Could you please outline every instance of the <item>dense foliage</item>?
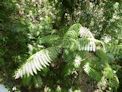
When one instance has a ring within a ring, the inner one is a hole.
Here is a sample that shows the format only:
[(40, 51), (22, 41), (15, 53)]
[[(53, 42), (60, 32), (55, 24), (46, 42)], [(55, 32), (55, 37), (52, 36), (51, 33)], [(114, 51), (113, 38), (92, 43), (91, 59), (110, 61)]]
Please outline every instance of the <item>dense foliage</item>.
[(122, 4), (121, 0), (0, 0), (0, 83), (4, 84), (11, 92), (121, 92), (122, 82), (122, 63), (121, 65), (122, 57)]

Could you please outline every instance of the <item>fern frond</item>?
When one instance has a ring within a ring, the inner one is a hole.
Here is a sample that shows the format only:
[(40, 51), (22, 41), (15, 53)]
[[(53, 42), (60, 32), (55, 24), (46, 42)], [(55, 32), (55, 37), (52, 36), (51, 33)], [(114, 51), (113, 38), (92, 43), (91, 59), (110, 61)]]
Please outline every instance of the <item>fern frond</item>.
[[(83, 44), (84, 46), (79, 49), (89, 51), (95, 51), (96, 49), (95, 39), (93, 35), (90, 31), (90, 30), (85, 27), (82, 27), (81, 25), (79, 33), (81, 38), (85, 38), (89, 40), (87, 41), (88, 43), (87, 44)], [(83, 43), (83, 42), (82, 41), (82, 43)]]
[(103, 76), (105, 76), (109, 81), (109, 85), (112, 87), (118, 87), (119, 85), (119, 81), (115, 72), (109, 64), (106, 64), (103, 71)]
[(37, 74), (37, 69), (39, 71), (45, 67), (49, 66), (49, 62), (50, 64), (52, 60), (53, 61), (57, 56), (60, 51), (60, 49), (56, 47), (49, 47), (51, 48), (44, 49), (34, 54), (26, 60), (28, 61), (18, 69), (15, 74), (15, 79), (20, 78), (18, 77), (22, 77), (27, 74), (27, 76)]
[(65, 37), (78, 38), (79, 34), (79, 29), (81, 25), (78, 23), (74, 24), (68, 29), (68, 30), (65, 35)]
[(111, 44), (107, 44), (106, 49), (107, 47), (107, 52), (112, 54), (115, 55), (119, 54), (122, 50), (122, 45), (117, 45)]
[[(86, 28), (81, 26), (80, 24), (75, 24), (71, 26), (64, 36), (63, 44), (65, 47), (72, 48), (75, 50), (78, 49), (78, 50), (93, 51), (95, 52), (96, 50), (96, 43), (95, 45), (96, 40), (93, 35), (89, 30), (89, 29)], [(80, 39), (79, 37), (80, 35)]]
[(79, 29), (81, 25), (78, 23), (74, 24), (68, 29), (68, 30), (65, 34), (63, 38), (63, 48), (66, 48), (72, 50), (72, 51), (78, 49), (78, 44), (80, 43), (78, 43)]
[(79, 41), (80, 45), (79, 43), (79, 50), (91, 51), (95, 51), (96, 47), (95, 42), (85, 38), (80, 38)]
[(93, 35), (90, 31), (90, 30), (85, 27), (82, 27), (81, 25), (79, 33), (80, 35), (80, 37), (90, 38), (95, 39)]
[(78, 45), (79, 43), (77, 39), (69, 38), (70, 37), (65, 37), (63, 40), (63, 47), (69, 49), (73, 51), (78, 49)]
[(100, 80), (102, 76), (101, 72), (99, 71), (98, 71), (92, 67), (90, 66), (90, 62), (87, 62), (84, 66), (83, 68), (86, 74), (88, 74), (88, 76), (89, 76), (97, 81), (101, 81)]
[[(75, 24), (71, 26), (68, 30), (64, 36), (63, 41), (63, 45), (66, 49), (67, 48), (74, 50), (80, 50), (87, 51), (91, 51), (95, 52), (97, 48), (96, 45), (96, 43), (100, 45), (102, 45), (103, 50), (105, 50), (105, 47), (103, 42), (96, 39), (95, 39), (93, 35), (90, 31), (90, 30), (85, 27), (83, 27), (79, 24)], [(79, 37), (80, 35), (80, 39)]]

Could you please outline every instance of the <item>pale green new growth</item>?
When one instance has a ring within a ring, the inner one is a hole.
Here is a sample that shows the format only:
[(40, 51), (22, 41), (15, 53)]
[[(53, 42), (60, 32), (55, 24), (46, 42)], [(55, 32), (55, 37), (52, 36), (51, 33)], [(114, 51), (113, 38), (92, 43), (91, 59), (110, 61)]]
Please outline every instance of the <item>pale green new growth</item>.
[(51, 47), (51, 48), (44, 49), (34, 54), (30, 57), (28, 58), (26, 63), (20, 67), (21, 68), (17, 70), (15, 75), (15, 79), (19, 78), (20, 77), (24, 77), (22, 76), (27, 74), (27, 76), (37, 74), (37, 69), (39, 71), (45, 67), (49, 66), (49, 65), (51, 62), (52, 61), (56, 58), (59, 52), (59, 49), (55, 47)]

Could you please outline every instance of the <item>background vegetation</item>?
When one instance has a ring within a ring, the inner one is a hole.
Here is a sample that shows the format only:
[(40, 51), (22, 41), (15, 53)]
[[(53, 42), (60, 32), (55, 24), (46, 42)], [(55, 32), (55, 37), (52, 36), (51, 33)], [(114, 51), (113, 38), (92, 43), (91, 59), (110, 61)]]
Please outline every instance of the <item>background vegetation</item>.
[(11, 92), (121, 92), (122, 82), (122, 33), (122, 0), (0, 0), (0, 83), (5, 85)]

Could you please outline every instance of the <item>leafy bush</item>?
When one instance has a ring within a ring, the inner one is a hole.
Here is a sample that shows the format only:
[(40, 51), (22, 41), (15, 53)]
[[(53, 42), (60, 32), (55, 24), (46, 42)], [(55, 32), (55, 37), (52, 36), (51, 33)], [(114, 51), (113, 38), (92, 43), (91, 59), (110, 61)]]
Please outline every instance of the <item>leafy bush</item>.
[(122, 33), (122, 26), (121, 28), (122, 20), (122, 4), (120, 0), (83, 0), (18, 0), (2, 0), (0, 3), (0, 48), (0, 82), (8, 86), (10, 91), (21, 92), (37, 92), (41, 91), (46, 92), (66, 92), (71, 91), (75, 92), (79, 91), (88, 92), (117, 92), (117, 88), (120, 86), (121, 88), (121, 80), (120, 76), (121, 71), (122, 45), (121, 37)]

